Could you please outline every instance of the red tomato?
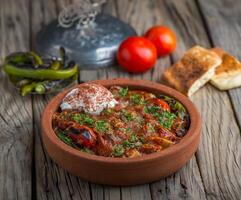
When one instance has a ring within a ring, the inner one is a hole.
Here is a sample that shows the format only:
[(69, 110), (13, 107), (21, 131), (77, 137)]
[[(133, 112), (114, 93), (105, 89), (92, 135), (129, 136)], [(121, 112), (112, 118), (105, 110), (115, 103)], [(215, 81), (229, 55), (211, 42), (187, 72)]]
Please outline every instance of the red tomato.
[(170, 107), (167, 102), (166, 102), (163, 100), (157, 98), (154, 98), (149, 100), (150, 101), (156, 105), (161, 107), (165, 110), (170, 111)]
[(68, 127), (68, 134), (69, 136), (73, 141), (82, 145), (85, 147), (93, 147), (95, 145), (97, 138), (95, 137), (97, 137), (93, 130), (90, 128), (86, 126), (82, 126), (74, 122), (72, 126)]
[(134, 37), (130, 37), (123, 41), (118, 50), (117, 55), (117, 59), (120, 65), (124, 68), (130, 72), (134, 72), (139, 73), (146, 71), (153, 67), (156, 61), (157, 57), (157, 52), (155, 47), (153, 43), (147, 39), (143, 37), (133, 36)]
[(173, 31), (167, 27), (163, 26), (155, 26), (151, 28), (145, 33), (145, 37), (151, 41), (153, 42), (156, 47), (158, 54), (158, 56), (165, 56), (171, 53), (175, 50), (176, 46), (176, 37)]

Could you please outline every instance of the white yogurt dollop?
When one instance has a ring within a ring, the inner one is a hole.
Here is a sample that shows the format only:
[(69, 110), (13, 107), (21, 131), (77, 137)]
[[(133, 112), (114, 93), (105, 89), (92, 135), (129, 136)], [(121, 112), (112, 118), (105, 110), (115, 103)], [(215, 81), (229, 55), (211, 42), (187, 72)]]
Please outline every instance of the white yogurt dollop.
[(87, 113), (95, 115), (99, 115), (105, 108), (111, 108), (115, 106), (118, 103), (114, 98), (111, 92), (106, 88), (101, 85), (90, 83), (85, 83), (87, 84), (83, 84), (78, 88), (76, 88), (70, 91), (64, 98), (60, 106), (62, 111), (63, 110), (74, 109), (81, 111), (83, 110)]

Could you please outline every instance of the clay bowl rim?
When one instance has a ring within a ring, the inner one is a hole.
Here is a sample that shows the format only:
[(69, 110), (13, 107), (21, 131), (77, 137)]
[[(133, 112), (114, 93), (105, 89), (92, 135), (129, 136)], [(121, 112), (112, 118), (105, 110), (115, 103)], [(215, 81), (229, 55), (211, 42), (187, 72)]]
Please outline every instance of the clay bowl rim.
[(165, 94), (175, 98), (182, 103), (187, 110), (189, 114), (190, 118), (190, 126), (188, 131), (185, 135), (180, 142), (162, 151), (153, 153), (139, 157), (135, 158), (114, 158), (88, 154), (80, 151), (71, 147), (60, 140), (55, 133), (52, 127), (52, 116), (54, 112), (58, 109), (60, 103), (66, 93), (74, 88), (78, 87), (82, 84), (78, 84), (72, 87), (61, 92), (51, 99), (51, 100), (44, 109), (41, 122), (42, 134), (45, 134), (51, 142), (61, 149), (68, 153), (86, 160), (94, 162), (98, 162), (110, 164), (125, 164), (136, 163), (136, 164), (154, 160), (159, 158), (168, 156), (184, 149), (188, 146), (200, 135), (201, 127), (201, 119), (200, 115), (195, 106), (188, 98), (179, 92), (171, 88), (161, 84), (145, 80), (137, 80), (125, 79), (113, 79), (99, 80), (84, 82), (87, 83), (91, 83), (109, 84), (110, 81), (114, 83), (110, 85), (124, 85), (132, 87), (140, 87), (140, 89), (151, 88), (155, 90), (159, 90), (161, 94)]

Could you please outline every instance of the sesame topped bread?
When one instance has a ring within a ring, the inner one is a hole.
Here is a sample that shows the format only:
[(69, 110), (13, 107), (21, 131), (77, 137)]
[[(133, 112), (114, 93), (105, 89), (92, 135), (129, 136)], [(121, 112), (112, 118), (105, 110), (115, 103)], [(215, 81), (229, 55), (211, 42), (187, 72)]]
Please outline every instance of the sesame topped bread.
[(241, 64), (237, 59), (220, 48), (215, 48), (211, 50), (218, 55), (219, 55), (222, 60), (222, 63), (216, 68), (215, 73), (211, 80), (211, 84), (221, 90), (226, 90), (241, 86)]
[(215, 72), (216, 67), (221, 64), (221, 60), (219, 56), (215, 53), (199, 46), (194, 46), (186, 52), (180, 60), (170, 67), (166, 69), (160, 81), (178, 90), (184, 94), (190, 96), (194, 93), (207, 82), (211, 79)]

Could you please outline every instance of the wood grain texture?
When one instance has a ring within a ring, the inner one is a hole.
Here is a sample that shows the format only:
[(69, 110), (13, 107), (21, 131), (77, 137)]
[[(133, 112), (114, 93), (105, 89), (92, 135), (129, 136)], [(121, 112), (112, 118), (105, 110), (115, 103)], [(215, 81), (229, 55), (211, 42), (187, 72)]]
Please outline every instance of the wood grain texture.
[[(178, 40), (178, 46), (171, 58), (173, 62), (179, 59), (187, 49), (198, 43), (199, 44), (204, 46), (209, 45), (207, 42), (207, 38), (205, 34), (205, 30), (202, 29), (201, 23), (201, 18), (198, 12), (197, 7), (194, 1), (184, 0), (186, 1), (174, 1), (176, 0), (161, 1), (161, 0), (156, 3), (155, 7), (159, 9), (160, 14), (164, 20), (164, 24), (170, 26), (176, 32)], [(206, 195), (203, 184), (202, 178), (200, 174), (199, 166), (196, 160), (196, 157), (193, 157), (180, 171), (169, 177), (163, 180), (161, 180), (150, 185), (153, 199), (206, 199)], [(200, 102), (198, 98), (195, 102), (196, 105)], [(207, 93), (205, 89), (203, 93)]]
[(34, 127), (35, 141), (35, 174), (36, 188), (35, 199), (42, 199), (40, 200), (49, 199), (83, 199), (85, 200), (90, 199), (89, 185), (87, 182), (83, 181), (76, 177), (71, 175), (65, 171), (53, 162), (47, 154), (44, 149), (40, 133), (40, 120), (41, 114), (46, 104), (51, 97), (50, 95), (45, 97), (35, 96), (33, 100), (34, 104), (33, 108), (34, 112), (34, 119), (35, 123)]
[[(224, 48), (228, 52), (235, 56), (241, 60), (241, 54), (240, 50), (241, 42), (241, 1), (231, 0), (214, 0), (210, 2), (206, 0), (202, 1), (198, 0), (200, 9), (203, 14), (204, 21), (205, 21), (208, 34), (209, 34), (210, 40), (214, 46), (218, 46)], [(241, 111), (240, 113), (241, 105), (241, 88), (237, 88), (229, 91), (228, 92), (231, 99), (240, 129), (241, 129)]]
[[(199, 149), (196, 154), (196, 158), (201, 177), (204, 187), (205, 195), (207, 199), (236, 199), (240, 194), (240, 181), (236, 174), (241, 174), (240, 167), (240, 147), (241, 149), (239, 131), (229, 98), (226, 92), (220, 92), (209, 85), (206, 85), (191, 98), (201, 112), (203, 122), (202, 141)], [(210, 47), (210, 40), (205, 28), (205, 24), (202, 19), (202, 13), (199, 12), (199, 7), (192, 1), (165, 1), (166, 8), (169, 10), (167, 19), (171, 20), (174, 29), (179, 36), (179, 46), (177, 50), (173, 55), (174, 62), (183, 54), (187, 47), (193, 46), (195, 43), (206, 47)], [(206, 1), (205, 5), (209, 5)]]
[[(53, 95), (47, 95), (43, 96), (35, 96), (33, 99), (34, 128), (35, 142), (34, 148), (35, 152), (34, 156), (35, 160), (35, 169), (34, 173), (35, 184), (33, 187), (34, 195), (33, 193), (33, 198), (42, 200), (47, 199), (78, 199), (87, 200), (91, 198), (89, 186), (87, 182), (81, 180), (77, 177), (71, 175), (65, 171), (53, 162), (47, 154), (44, 149), (42, 142), (40, 128), (41, 115), (44, 108), (47, 103)], [(60, 1), (36, 0), (31, 3), (32, 13), (31, 27), (32, 29), (32, 41), (35, 41), (35, 37), (37, 32), (42, 26), (47, 24), (52, 20), (56, 18), (57, 14), (68, 2), (66, 1)]]
[[(33, 139), (32, 134), (32, 108), (31, 97), (22, 98), (17, 94), (17, 90), (13, 87), (2, 70), (0, 72), (0, 95), (1, 93), (0, 102), (0, 128), (1, 126), (0, 138), (0, 199), (31, 199), (31, 182), (32, 154), (32, 144)], [(3, 62), (3, 58), (12, 51), (23, 51), (29, 49), (29, 23), (28, 4), (28, 0), (19, 1), (17, 2), (13, 0), (2, 0), (0, 8), (0, 29), (1, 63)]]
[[(194, 157), (182, 170), (169, 178), (162, 180), (150, 185), (151, 195), (148, 189), (142, 189), (143, 186), (139, 186), (132, 188), (128, 188), (122, 189), (122, 198), (135, 199), (143, 198), (162, 199), (170, 198), (171, 199), (191, 199), (195, 198), (200, 199), (205, 199), (205, 194), (198, 166), (195, 157)], [(186, 20), (195, 13), (198, 9), (189, 11), (190, 7), (184, 6), (180, 7), (181, 4), (175, 5), (167, 3), (171, 1), (167, 1), (164, 4), (163, 1), (141, 1), (141, 3), (138, 1), (116, 1), (116, 10), (117, 16), (134, 26), (140, 35), (149, 27), (156, 24), (164, 23), (170, 26), (174, 27), (178, 16), (172, 20), (167, 20), (171, 18), (180, 8)], [(113, 68), (106, 70), (100, 70), (97, 72), (93, 72), (90, 77), (87, 71), (84, 76), (88, 81), (88, 78), (95, 79), (99, 79), (117, 77), (129, 77), (137, 79), (145, 79), (159, 81), (161, 75), (165, 68), (171, 64), (169, 56), (159, 60), (155, 68), (145, 74), (135, 75), (129, 74), (119, 68)], [(178, 35), (179, 45), (179, 51), (176, 52), (175, 57), (180, 57), (187, 48), (198, 42), (202, 43), (202, 39), (207, 40), (207, 37), (203, 38), (194, 37), (190, 39), (189, 35), (192, 34), (191, 30), (186, 30), (183, 28), (182, 19), (179, 19), (178, 24), (181, 28), (180, 31), (176, 30), (181, 35)], [(191, 26), (196, 32), (200, 31), (197, 27), (198, 23), (201, 21), (199, 16)], [(189, 1), (190, 6), (195, 6), (195, 2)], [(185, 41), (189, 41), (188, 45), (186, 45)], [(205, 37), (205, 31), (201, 30), (204, 34)], [(167, 14), (172, 11), (171, 15)], [(175, 185), (175, 189), (173, 189), (173, 185)], [(182, 40), (183, 36), (185, 40)]]
[[(0, 93), (4, 94), (0, 98), (0, 124), (2, 130), (0, 134), (0, 199), (59, 199), (137, 200), (164, 199), (240, 199), (241, 193), (241, 139), (240, 135), (241, 117), (241, 90), (237, 89), (226, 92), (221, 92), (208, 84), (200, 90), (193, 96), (192, 100), (201, 112), (203, 123), (202, 140), (196, 155), (180, 171), (169, 177), (154, 183), (131, 187), (111, 187), (89, 183), (69, 174), (53, 162), (45, 152), (40, 134), (40, 121), (42, 110), (53, 95), (39, 96), (21, 98), (8, 81), (4, 73), (0, 72)], [(241, 25), (240, 21), (241, 2), (234, 0), (215, 0), (211, 1), (205, 0), (121, 0), (109, 0), (104, 8), (104, 12), (110, 13), (129, 23), (137, 30), (138, 34), (143, 34), (150, 26), (158, 24), (165, 24), (173, 28), (178, 38), (178, 48), (172, 56), (159, 59), (154, 69), (142, 74), (130, 74), (116, 66), (106, 69), (89, 71), (85, 70), (80, 71), (80, 80), (86, 81), (90, 80), (120, 77), (125, 77), (158, 81), (165, 68), (180, 58), (187, 49), (196, 44), (206, 47), (220, 46), (241, 59), (239, 48), (241, 44)], [(52, 1), (44, 0), (2, 0), (0, 8), (0, 32), (1, 58), (11, 51), (24, 50), (34, 46), (35, 36), (38, 30), (56, 17), (59, 11), (65, 6), (72, 2), (78, 2), (78, 0), (56, 0)]]
[[(212, 89), (212, 96), (208, 96), (202, 97), (204, 103), (200, 107), (202, 110), (205, 103), (213, 111), (208, 113), (203, 112), (203, 118), (207, 120), (205, 127), (209, 136), (205, 138), (207, 143), (206, 148), (199, 148), (204, 150), (198, 153), (198, 159), (200, 163), (200, 167), (202, 176), (205, 177), (204, 182), (206, 191), (212, 199), (239, 199), (241, 195), (241, 181), (240, 177), (241, 171), (241, 146), (240, 127), (241, 119), (240, 110), (241, 106), (240, 102), (241, 94), (241, 88), (230, 90), (227, 95), (225, 92), (221, 92)], [(220, 46), (232, 54), (240, 58), (241, 55), (239, 50), (241, 34), (240, 33), (241, 28), (240, 19), (241, 1), (226, 1), (222, 0), (209, 2), (205, 1), (199, 1), (198, 4), (203, 15), (204, 21), (207, 27), (207, 32), (209, 35), (209, 39), (214, 46)], [(213, 162), (204, 163), (208, 160), (205, 155), (209, 155), (212, 151), (210, 159)], [(231, 99), (233, 106), (230, 106), (230, 102), (228, 95)], [(239, 125), (238, 128), (236, 121)], [(234, 111), (236, 115), (235, 119)]]

